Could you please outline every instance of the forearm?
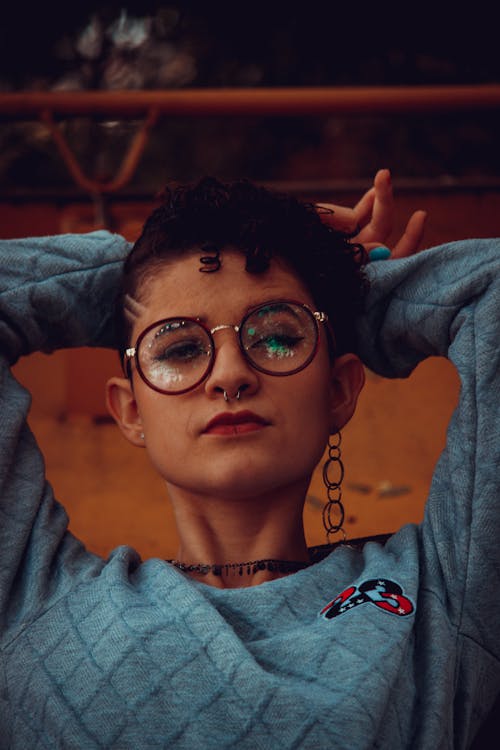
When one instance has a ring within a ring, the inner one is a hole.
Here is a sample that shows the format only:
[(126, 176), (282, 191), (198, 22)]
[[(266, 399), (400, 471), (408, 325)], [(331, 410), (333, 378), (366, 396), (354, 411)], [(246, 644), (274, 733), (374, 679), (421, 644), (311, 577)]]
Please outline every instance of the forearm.
[[(481, 321), (484, 315), (484, 336), (498, 328), (498, 293), (494, 288), (498, 283), (500, 256), (500, 240), (471, 240), (441, 246), (402, 260), (370, 264), (367, 269), (371, 284), (366, 313), (360, 321), (360, 355), (370, 368), (387, 377), (405, 377), (424, 358), (434, 355), (449, 356), (454, 362), (455, 356), (452, 344), (469, 314), (481, 311)], [(461, 362), (455, 361), (460, 372)], [(480, 300), (480, 309), (475, 307)]]
[(36, 350), (50, 351), (59, 348), (85, 345), (114, 346), (114, 306), (123, 260), (129, 249), (128, 243), (120, 236), (101, 231), (83, 235), (65, 235), (17, 240), (0, 240), (0, 344), (2, 351), (12, 364), (20, 356)]

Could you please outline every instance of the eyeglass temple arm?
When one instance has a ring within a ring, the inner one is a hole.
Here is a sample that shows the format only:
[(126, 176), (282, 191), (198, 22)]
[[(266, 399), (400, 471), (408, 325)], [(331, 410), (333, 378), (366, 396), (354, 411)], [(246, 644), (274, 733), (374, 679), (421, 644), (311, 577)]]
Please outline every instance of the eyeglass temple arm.
[(323, 312), (316, 311), (312, 313), (317, 321), (326, 325), (327, 335), (328, 340), (329, 338), (329, 347), (331, 351), (331, 355), (333, 358), (336, 354), (337, 348), (337, 343), (333, 328), (329, 321), (328, 315)]
[(122, 368), (126, 376), (131, 380), (132, 376), (131, 361), (136, 355), (136, 347), (131, 347), (124, 350), (122, 358)]

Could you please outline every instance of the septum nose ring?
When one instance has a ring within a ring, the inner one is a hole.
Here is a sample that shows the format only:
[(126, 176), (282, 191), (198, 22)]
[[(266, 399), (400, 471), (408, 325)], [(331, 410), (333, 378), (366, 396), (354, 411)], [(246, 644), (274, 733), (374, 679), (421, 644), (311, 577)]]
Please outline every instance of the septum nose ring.
[(224, 388), (223, 392), (223, 396), (226, 403), (227, 402), (233, 398), (239, 401), (240, 399), (241, 393), (239, 388), (235, 396), (230, 397), (227, 392)]

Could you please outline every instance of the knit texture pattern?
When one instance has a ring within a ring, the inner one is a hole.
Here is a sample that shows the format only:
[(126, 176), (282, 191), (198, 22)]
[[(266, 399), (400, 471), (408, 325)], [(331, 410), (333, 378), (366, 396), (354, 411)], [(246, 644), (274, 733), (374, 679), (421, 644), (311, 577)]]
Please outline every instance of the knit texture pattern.
[(278, 750), (317, 748), (466, 748), (494, 700), (500, 687), (499, 425), (499, 241), (475, 240), (435, 248), (407, 259), (374, 264), (368, 268), (372, 287), (366, 313), (360, 325), (364, 362), (386, 377), (405, 377), (427, 355), (449, 356), (461, 377), (460, 401), (449, 427), (446, 447), (436, 467), (423, 524), (405, 526), (383, 546), (370, 541), (361, 551), (343, 544), (322, 561), (292, 575), (251, 588), (222, 590), (194, 581), (161, 559), (141, 561), (132, 548), (120, 547), (106, 561), (90, 553), (67, 531), (67, 516), (45, 479), (43, 459), (26, 422), (30, 398), (8, 369), (21, 355), (68, 346), (113, 345), (112, 302), (127, 244), (119, 237), (100, 232), (88, 234), (0, 242), (0, 419), (0, 748), (16, 750), (65, 748), (136, 750), (160, 748)]

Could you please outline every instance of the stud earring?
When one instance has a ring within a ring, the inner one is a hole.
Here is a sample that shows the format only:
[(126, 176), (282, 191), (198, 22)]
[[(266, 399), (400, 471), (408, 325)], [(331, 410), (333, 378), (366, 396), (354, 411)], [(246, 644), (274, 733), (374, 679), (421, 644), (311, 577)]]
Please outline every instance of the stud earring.
[(344, 475), (344, 467), (341, 458), (341, 452), (340, 448), (341, 440), (341, 433), (337, 432), (334, 436), (329, 436), (328, 447), (328, 458), (323, 467), (323, 478), (327, 491), (327, 502), (323, 509), (323, 524), (326, 531), (327, 543), (330, 543), (330, 537), (340, 531), (343, 535), (345, 541), (346, 534), (343, 528), (344, 516), (345, 516), (344, 507), (342, 503), (342, 488), (341, 486)]

